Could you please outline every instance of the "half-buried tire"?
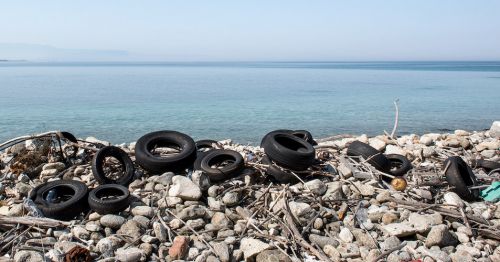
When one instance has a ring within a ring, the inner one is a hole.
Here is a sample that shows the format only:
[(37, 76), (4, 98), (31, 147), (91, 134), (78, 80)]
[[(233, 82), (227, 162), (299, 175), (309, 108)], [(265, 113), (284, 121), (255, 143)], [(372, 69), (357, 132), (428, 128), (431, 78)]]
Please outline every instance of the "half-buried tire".
[(221, 181), (232, 178), (242, 170), (244, 166), (244, 160), (240, 153), (232, 150), (211, 150), (202, 158), (201, 163), (201, 169), (211, 180), (216, 182)]
[(386, 173), (390, 173), (391, 165), (389, 159), (379, 151), (367, 144), (359, 141), (353, 141), (348, 147), (347, 151), (347, 155), (352, 156), (360, 157), (364, 158), (367, 162), (373, 166), (378, 170)]
[(87, 199), (88, 193), (88, 187), (82, 182), (74, 180), (57, 180), (38, 186), (31, 191), (29, 198), (33, 201), (45, 217), (63, 220), (71, 220), (88, 209)]
[(124, 210), (129, 206), (130, 202), (130, 195), (129, 190), (125, 187), (121, 185), (113, 184), (108, 184), (99, 186), (94, 189), (89, 193), (88, 202), (90, 208), (96, 212), (102, 215), (109, 214), (115, 214), (120, 212)]
[(281, 166), (294, 170), (300, 171), (305, 170), (311, 166), (315, 159), (315, 150), (313, 146), (304, 140), (288, 133), (280, 132), (271, 132), (264, 141), (263, 147), (265, 152), (269, 158)]
[(445, 175), (448, 183), (453, 189), (451, 190), (456, 193), (462, 198), (469, 201), (474, 200), (478, 198), (481, 190), (475, 189), (469, 189), (469, 187), (476, 186), (477, 182), (476, 177), (471, 168), (467, 165), (463, 159), (457, 156), (452, 156), (445, 160), (443, 164), (445, 169)]

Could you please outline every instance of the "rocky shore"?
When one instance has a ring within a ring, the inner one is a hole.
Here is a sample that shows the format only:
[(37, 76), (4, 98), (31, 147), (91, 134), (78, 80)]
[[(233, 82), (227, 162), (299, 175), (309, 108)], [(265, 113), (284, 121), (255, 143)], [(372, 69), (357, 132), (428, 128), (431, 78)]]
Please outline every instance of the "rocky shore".
[[(263, 148), (236, 144), (228, 140), (220, 141), (224, 148), (240, 152), (245, 161), (245, 168), (238, 177), (217, 183), (211, 182), (201, 171), (155, 174), (151, 174), (137, 167), (134, 181), (128, 186), (132, 197), (131, 206), (121, 213), (102, 215), (90, 212), (70, 221), (61, 221), (40, 217), (27, 198), (34, 187), (45, 182), (59, 179), (80, 180), (90, 188), (98, 185), (93, 176), (91, 167), (92, 145), (109, 143), (88, 137), (69, 165), (65, 164), (55, 148), (44, 149), (42, 143), (31, 140), (8, 148), (0, 153), (0, 261), (144, 261), (255, 261), (259, 262), (290, 261), (500, 261), (500, 203), (481, 200), (468, 202), (452, 191), (445, 178), (443, 161), (451, 156), (460, 156), (470, 165), (480, 184), (487, 185), (500, 180), (500, 172), (486, 170), (473, 164), (478, 159), (500, 162), (500, 123), (496, 122), (488, 131), (469, 131), (459, 130), (446, 134), (407, 135), (395, 138), (384, 135), (374, 137), (360, 136), (338, 136), (317, 140), (316, 153), (317, 163), (305, 172), (298, 175), (301, 181), (295, 184), (280, 184), (270, 180), (261, 161), (264, 155)], [(346, 154), (347, 144), (356, 140), (367, 143), (385, 154), (398, 154), (407, 156), (413, 167), (405, 176), (407, 187), (399, 192), (382, 179), (381, 172), (364, 162), (358, 162)], [(134, 159), (135, 143), (118, 145)]]

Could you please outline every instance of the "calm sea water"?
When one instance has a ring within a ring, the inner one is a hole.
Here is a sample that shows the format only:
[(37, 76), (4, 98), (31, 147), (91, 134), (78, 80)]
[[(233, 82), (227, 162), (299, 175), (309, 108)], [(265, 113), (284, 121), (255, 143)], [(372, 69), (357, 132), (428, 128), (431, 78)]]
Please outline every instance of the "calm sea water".
[(489, 128), (493, 120), (500, 120), (500, 62), (411, 62), (377, 63), (149, 63), (29, 63), (0, 62), (0, 142), (21, 135), (51, 130), (67, 130), (79, 137), (93, 136), (116, 143), (134, 141), (147, 132), (158, 130), (178, 130), (199, 139), (222, 139), (229, 138), (242, 143), (255, 143), (268, 131), (281, 128), (308, 129), (317, 137), (346, 133), (380, 135), (384, 130), (391, 131), (394, 119), (394, 99), (400, 100), (400, 134), (460, 129), (479, 130)]

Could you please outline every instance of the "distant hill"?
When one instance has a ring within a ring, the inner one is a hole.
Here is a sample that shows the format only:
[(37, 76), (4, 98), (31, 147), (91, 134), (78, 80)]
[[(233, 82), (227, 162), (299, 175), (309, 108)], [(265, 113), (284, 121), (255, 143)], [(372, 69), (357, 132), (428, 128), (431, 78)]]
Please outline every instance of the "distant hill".
[(127, 51), (115, 50), (102, 50), (80, 49), (64, 49), (46, 45), (10, 43), (0, 43), (0, 61), (5, 62), (14, 60), (19, 61), (19, 60), (40, 61), (123, 61), (130, 60), (130, 56)]

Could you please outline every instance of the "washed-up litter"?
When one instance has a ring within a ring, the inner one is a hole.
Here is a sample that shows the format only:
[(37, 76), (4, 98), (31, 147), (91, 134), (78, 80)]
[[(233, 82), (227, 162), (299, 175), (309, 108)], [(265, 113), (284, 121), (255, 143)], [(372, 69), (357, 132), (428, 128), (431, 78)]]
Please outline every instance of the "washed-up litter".
[(500, 261), (500, 140), (496, 133), (488, 131), (472, 132), (458, 130), (451, 134), (408, 135), (397, 137), (388, 134), (374, 137), (342, 135), (317, 140), (306, 130), (283, 130), (272, 131), (263, 136), (260, 147), (236, 144), (230, 141), (194, 140), (186, 134), (174, 131), (159, 131), (146, 134), (135, 143), (116, 145), (95, 138), (79, 139), (67, 132), (51, 132), (12, 139), (0, 145), (0, 256), (17, 261), (205, 261)]

